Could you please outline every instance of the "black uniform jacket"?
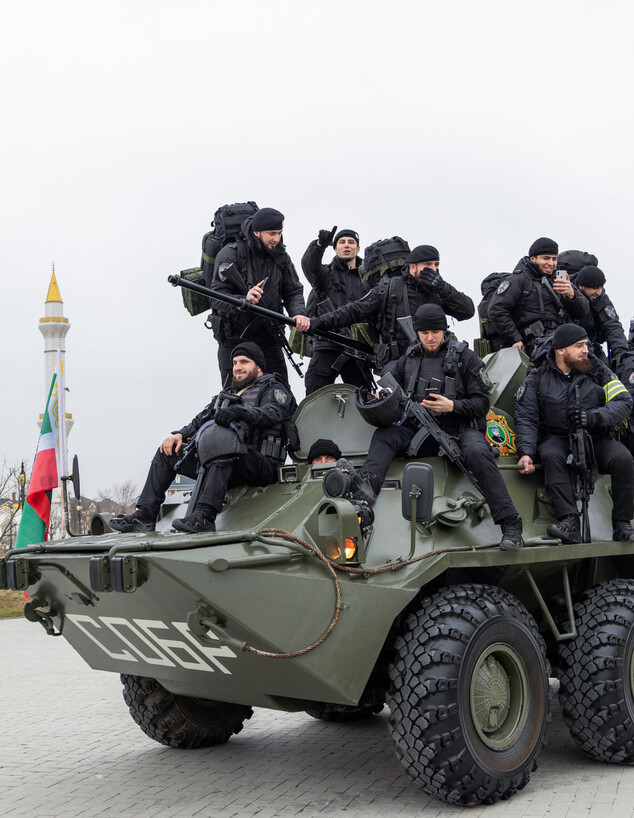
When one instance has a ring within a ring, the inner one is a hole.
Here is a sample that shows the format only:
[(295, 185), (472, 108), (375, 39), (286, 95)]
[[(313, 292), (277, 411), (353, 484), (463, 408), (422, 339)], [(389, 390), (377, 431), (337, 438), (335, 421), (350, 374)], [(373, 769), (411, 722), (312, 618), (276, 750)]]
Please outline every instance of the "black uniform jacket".
[[(309, 296), (307, 305), (308, 315), (312, 317), (337, 309), (346, 304), (360, 300), (370, 289), (369, 284), (361, 279), (360, 272), (362, 260), (358, 255), (355, 259), (355, 268), (349, 269), (346, 261), (336, 256), (327, 264), (322, 263), (325, 248), (319, 246), (315, 239), (308, 247), (301, 260), (302, 270), (313, 288)], [(340, 349), (324, 339), (314, 338), (314, 347)], [(329, 308), (320, 305), (327, 299), (331, 302)], [(344, 329), (343, 334), (351, 334)]]
[[(594, 345), (600, 347), (603, 343), (607, 342), (610, 356), (613, 357), (622, 352), (627, 352), (629, 349), (624, 330), (612, 301), (604, 290), (600, 296), (593, 300), (588, 299), (588, 313), (578, 322), (586, 329), (589, 338)], [(570, 277), (574, 284), (575, 275)], [(599, 354), (599, 350), (595, 348), (595, 354)]]
[[(306, 311), (303, 295), (303, 288), (291, 259), (281, 242), (273, 251), (267, 250), (251, 230), (251, 216), (242, 223), (241, 228), (244, 238), (226, 246), (218, 253), (214, 264), (213, 288), (233, 295), (242, 296), (254, 285), (267, 278), (259, 305), (278, 312), (285, 308), (289, 315), (304, 315)], [(271, 334), (270, 326), (247, 311), (241, 312), (233, 306), (212, 300), (213, 308), (221, 317), (224, 324), (221, 333), (224, 337), (237, 338), (247, 326), (251, 325), (247, 339), (257, 342), (258, 337), (267, 339)], [(245, 283), (245, 289), (240, 291), (222, 275), (223, 266), (235, 264)]]
[[(428, 380), (441, 374), (455, 379), (454, 410), (449, 413), (433, 414), (443, 430), (455, 436), (469, 426), (479, 428), (489, 409), (490, 403), (489, 397), (490, 385), (483, 361), (465, 345), (451, 340), (447, 334), (437, 356), (430, 356), (425, 353), (421, 343), (412, 344), (404, 355), (399, 358), (393, 373), (404, 390), (408, 390), (412, 373), (418, 371)], [(411, 394), (412, 399), (423, 400), (421, 395)]]
[(539, 442), (552, 435), (567, 436), (572, 429), (568, 415), (569, 409), (577, 407), (576, 387), (579, 387), (579, 397), (582, 409), (599, 421), (598, 425), (591, 428), (592, 434), (606, 434), (607, 430), (629, 417), (633, 403), (628, 391), (612, 371), (591, 353), (592, 369), (589, 373), (571, 373), (568, 377), (557, 366), (551, 349), (543, 363), (531, 370), (517, 393), (515, 411), (517, 449), (520, 456), (528, 455), (535, 460)]
[[(396, 317), (413, 316), (418, 308), (424, 304), (433, 303), (440, 305), (445, 313), (459, 320), (465, 320), (470, 318), (476, 313), (472, 299), (444, 281), (439, 291), (432, 292), (407, 272), (403, 272), (403, 281), (406, 298), (397, 300), (395, 304), (380, 294), (381, 284), (377, 285), (358, 301), (349, 303), (331, 312), (311, 320), (311, 324), (314, 328), (325, 329), (332, 329), (351, 325), (356, 323), (367, 322), (374, 324), (384, 338), (390, 335), (388, 327), (394, 324), (392, 311), (396, 309)], [(401, 352), (405, 352), (409, 343), (407, 339), (396, 336)], [(404, 308), (406, 299), (409, 309)]]
[[(505, 338), (506, 345), (510, 346), (519, 341), (524, 341), (525, 337), (521, 330), (537, 321), (546, 321), (552, 324), (551, 330), (563, 323), (579, 321), (585, 318), (589, 310), (588, 301), (582, 293), (573, 285), (574, 295), (572, 299), (562, 296), (553, 296), (541, 282), (543, 275), (536, 264), (530, 262), (529, 257), (523, 257), (515, 267), (514, 274), (503, 280), (489, 302), (488, 317), (493, 323), (498, 334)], [(529, 295), (522, 295), (530, 282)]]
[[(263, 374), (260, 378), (256, 379), (240, 398), (240, 405), (247, 407), (244, 442), (257, 446), (264, 432), (281, 435), (283, 423), (291, 418), (296, 408), (295, 398), (276, 374)], [(178, 430), (186, 442), (194, 436), (204, 423), (213, 419), (216, 408), (222, 404), (224, 395), (235, 395), (242, 390), (242, 385), (235, 388), (231, 388), (213, 398), (211, 402), (185, 426)]]

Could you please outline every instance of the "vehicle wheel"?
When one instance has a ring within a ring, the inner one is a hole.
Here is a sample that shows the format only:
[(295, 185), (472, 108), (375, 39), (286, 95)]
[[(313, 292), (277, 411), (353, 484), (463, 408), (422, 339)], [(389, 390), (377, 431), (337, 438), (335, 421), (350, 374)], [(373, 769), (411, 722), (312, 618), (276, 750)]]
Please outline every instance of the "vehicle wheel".
[(586, 591), (574, 609), (578, 635), (574, 640), (560, 643), (559, 651), (561, 663), (560, 696), (564, 719), (575, 742), (591, 757), (602, 762), (621, 763), (634, 761), (634, 581), (626, 579), (615, 579), (600, 584)]
[(251, 707), (172, 694), (155, 679), (122, 674), (123, 696), (135, 721), (148, 736), (160, 743), (174, 748), (189, 749), (226, 743), (232, 735), (242, 730), (244, 720), (251, 718), (253, 712)]
[(513, 794), (527, 784), (545, 744), (546, 725), (549, 720), (549, 672), (545, 644), (531, 615), (515, 597), (493, 586), (468, 584), (446, 588), (424, 600), (421, 608), (407, 619), (405, 632), (396, 642), (396, 657), (390, 669), (391, 686), (387, 702), (391, 712), (389, 727), (398, 757), (409, 775), (428, 793), (449, 803), (463, 805), (492, 804)]
[(346, 722), (362, 720), (369, 718), (383, 710), (384, 704), (379, 702), (373, 704), (352, 706), (328, 703), (321, 703), (315, 702), (311, 708), (305, 709), (307, 714), (316, 719), (337, 722)]

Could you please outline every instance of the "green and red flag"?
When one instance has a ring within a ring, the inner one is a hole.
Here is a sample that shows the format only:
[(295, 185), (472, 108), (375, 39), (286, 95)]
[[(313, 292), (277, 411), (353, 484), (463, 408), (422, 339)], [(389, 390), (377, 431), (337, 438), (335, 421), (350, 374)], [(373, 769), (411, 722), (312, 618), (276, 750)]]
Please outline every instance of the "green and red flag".
[(29, 485), (16, 540), (15, 548), (21, 548), (31, 544), (43, 542), (47, 537), (50, 519), (52, 490), (59, 485), (58, 471), (59, 427), (60, 423), (57, 372), (53, 377), (42, 422), (39, 440), (33, 464)]

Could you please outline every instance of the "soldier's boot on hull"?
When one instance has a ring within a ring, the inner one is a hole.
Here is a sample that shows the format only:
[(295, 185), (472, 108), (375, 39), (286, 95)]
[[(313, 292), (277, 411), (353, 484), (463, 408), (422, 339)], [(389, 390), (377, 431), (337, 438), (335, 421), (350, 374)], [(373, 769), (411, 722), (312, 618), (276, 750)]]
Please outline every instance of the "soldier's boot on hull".
[(108, 524), (112, 530), (122, 533), (143, 532), (155, 531), (156, 514), (149, 509), (142, 507), (137, 507), (137, 510), (132, 514), (119, 514), (109, 520)]
[(629, 521), (613, 521), (613, 541), (634, 542), (634, 530)]
[(215, 509), (208, 504), (199, 503), (194, 510), (192, 514), (176, 520), (172, 523), (173, 529), (179, 532), (192, 534), (206, 532), (214, 532), (216, 529), (215, 524), (215, 520), (217, 513)]
[(500, 527), (502, 531), (502, 539), (499, 546), (500, 550), (511, 551), (520, 550), (524, 545), (522, 534), (523, 528), (522, 520), (519, 516), (506, 518), (500, 521)]
[(323, 492), (328, 497), (343, 497), (364, 502), (371, 506), (376, 500), (380, 487), (378, 479), (373, 473), (359, 473), (353, 465), (344, 458), (340, 458), (335, 466), (324, 475), (323, 482)]
[(547, 535), (554, 538), (560, 539), (562, 544), (575, 544), (581, 542), (581, 534), (579, 524), (579, 519), (577, 515), (569, 515), (559, 520), (556, 524), (552, 524), (547, 527)]

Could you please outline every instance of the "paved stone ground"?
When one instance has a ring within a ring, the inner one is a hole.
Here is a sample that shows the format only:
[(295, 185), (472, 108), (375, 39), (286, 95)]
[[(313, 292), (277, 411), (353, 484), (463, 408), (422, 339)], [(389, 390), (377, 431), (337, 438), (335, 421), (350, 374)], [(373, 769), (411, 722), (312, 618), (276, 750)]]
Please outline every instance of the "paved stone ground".
[(129, 716), (117, 675), (91, 670), (63, 639), (48, 637), (38, 625), (22, 620), (0, 621), (0, 642), (3, 691), (0, 767), (0, 815), (45, 818), (85, 818), (113, 816), (143, 818), (147, 816), (271, 818), (275, 816), (330, 816), (341, 813), (351, 818), (426, 816), (485, 816), (577, 818), (632, 815), (634, 811), (634, 769), (626, 767), (597, 764), (585, 758), (570, 740), (557, 707), (550, 729), (550, 743), (529, 785), (508, 801), (487, 807), (456, 808), (429, 798), (408, 779), (395, 758), (386, 729), (386, 713), (367, 722), (345, 725), (320, 722), (306, 715), (257, 710), (242, 732), (225, 746), (184, 752), (165, 748), (146, 737)]

